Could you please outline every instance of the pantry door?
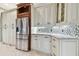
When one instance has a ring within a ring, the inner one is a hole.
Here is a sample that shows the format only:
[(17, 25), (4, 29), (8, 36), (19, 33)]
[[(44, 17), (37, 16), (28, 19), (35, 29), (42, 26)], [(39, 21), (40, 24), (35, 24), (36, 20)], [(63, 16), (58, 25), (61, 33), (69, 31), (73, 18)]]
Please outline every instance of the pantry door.
[(11, 11), (13, 12), (6, 12), (2, 14), (3, 18), (2, 16), (2, 28), (3, 26), (2, 31), (2, 39), (4, 43), (11, 45), (15, 45), (16, 37), (16, 25), (15, 27), (16, 23), (16, 20), (15, 22), (16, 18), (16, 11)]
[(2, 17), (0, 12), (0, 43), (2, 40)]
[(2, 16), (2, 42), (4, 43), (8, 43), (7, 39), (8, 41), (8, 33), (7, 35), (8, 31), (7, 33), (8, 29), (8, 23), (7, 18), (7, 14), (3, 13)]

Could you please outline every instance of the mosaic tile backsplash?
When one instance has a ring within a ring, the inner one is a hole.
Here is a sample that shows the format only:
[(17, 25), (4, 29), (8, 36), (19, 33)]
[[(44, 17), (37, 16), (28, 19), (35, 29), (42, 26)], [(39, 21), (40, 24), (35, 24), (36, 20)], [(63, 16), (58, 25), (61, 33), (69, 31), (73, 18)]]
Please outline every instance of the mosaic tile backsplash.
[(77, 24), (69, 24), (67, 25), (63, 25), (50, 27), (34, 27), (34, 32), (32, 29), (33, 32), (42, 33), (58, 33), (68, 35), (79, 37), (79, 25)]
[(79, 38), (79, 25), (77, 24), (70, 24), (68, 25), (56, 26), (55, 25), (52, 29), (52, 33), (57, 33), (69, 35), (74, 36), (78, 36)]

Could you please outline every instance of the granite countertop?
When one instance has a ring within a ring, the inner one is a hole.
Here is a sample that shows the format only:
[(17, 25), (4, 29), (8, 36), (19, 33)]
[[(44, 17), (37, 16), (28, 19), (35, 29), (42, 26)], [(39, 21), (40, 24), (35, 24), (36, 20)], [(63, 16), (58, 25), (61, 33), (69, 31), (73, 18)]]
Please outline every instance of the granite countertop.
[(32, 35), (48, 35), (54, 37), (59, 38), (63, 39), (62, 38), (66, 39), (70, 38), (71, 39), (78, 39), (78, 37), (67, 35), (63, 34), (51, 33), (32, 33)]

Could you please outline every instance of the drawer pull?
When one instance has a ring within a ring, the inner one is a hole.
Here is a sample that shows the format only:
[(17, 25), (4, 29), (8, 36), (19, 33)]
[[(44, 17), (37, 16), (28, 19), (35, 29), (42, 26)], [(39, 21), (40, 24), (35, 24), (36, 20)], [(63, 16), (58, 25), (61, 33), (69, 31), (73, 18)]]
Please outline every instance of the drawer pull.
[(56, 56), (55, 52), (54, 54), (53, 52), (53, 56)]
[(35, 40), (37, 40), (36, 38)]
[(56, 41), (54, 38), (53, 41)]
[(48, 38), (50, 37), (46, 37), (44, 38)]
[(50, 43), (52, 42), (51, 40)]
[(37, 37), (36, 35), (35, 37)]
[(55, 47), (57, 46), (53, 45), (54, 48), (57, 48)]

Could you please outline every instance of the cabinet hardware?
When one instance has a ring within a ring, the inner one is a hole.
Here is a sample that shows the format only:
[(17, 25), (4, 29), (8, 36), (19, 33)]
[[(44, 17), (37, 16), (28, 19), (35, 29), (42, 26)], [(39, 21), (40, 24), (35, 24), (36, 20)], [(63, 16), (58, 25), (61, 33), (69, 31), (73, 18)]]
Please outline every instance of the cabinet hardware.
[(57, 46), (53, 45), (54, 48), (57, 48), (55, 47)]
[(54, 38), (53, 41), (56, 41)]
[(37, 37), (39, 36), (34, 36)]
[(46, 23), (49, 24), (50, 24), (50, 22)]
[(54, 54), (53, 52), (53, 56), (56, 56), (55, 52)]
[(50, 31), (52, 32), (52, 28)]
[(14, 29), (14, 24), (12, 24), (12, 29)]
[(37, 25), (40, 25), (40, 23), (37, 23)]
[(48, 38), (50, 37), (46, 37), (44, 38)]
[(35, 40), (37, 40), (36, 38)]
[(51, 40), (50, 43), (52, 42)]

